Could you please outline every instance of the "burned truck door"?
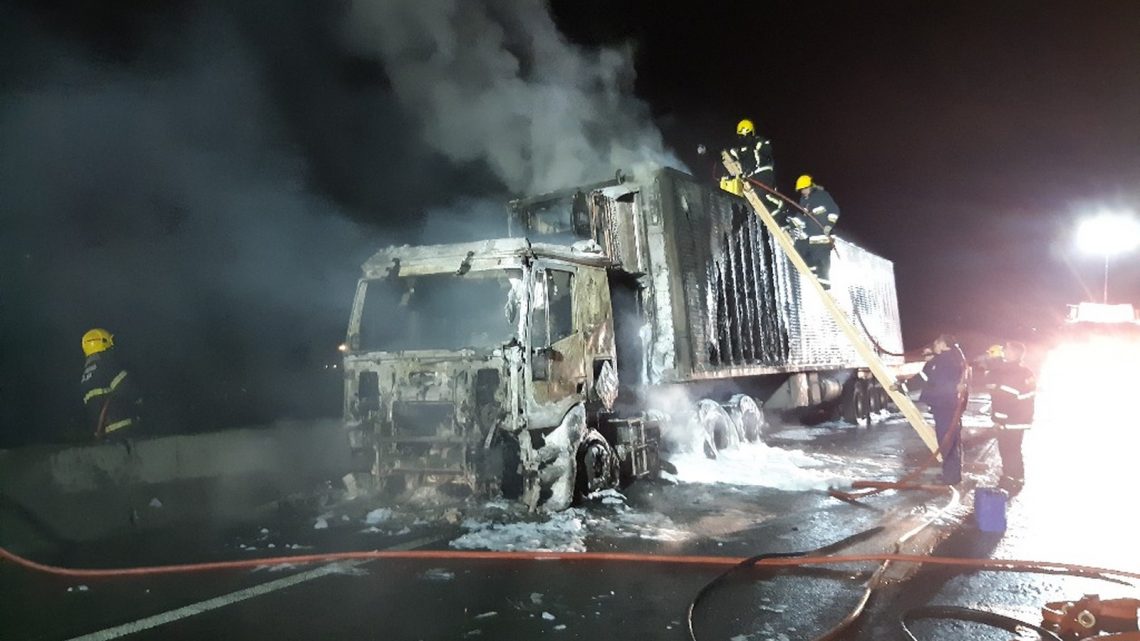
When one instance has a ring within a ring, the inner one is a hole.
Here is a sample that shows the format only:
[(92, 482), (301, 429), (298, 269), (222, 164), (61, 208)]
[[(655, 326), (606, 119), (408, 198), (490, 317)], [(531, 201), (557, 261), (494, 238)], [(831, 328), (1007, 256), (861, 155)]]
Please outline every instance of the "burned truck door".
[(532, 291), (530, 329), (530, 367), (534, 402), (538, 405), (562, 404), (570, 398), (578, 399), (586, 378), (584, 339), (574, 321), (574, 303), (575, 271), (570, 267), (540, 263), (535, 265)]

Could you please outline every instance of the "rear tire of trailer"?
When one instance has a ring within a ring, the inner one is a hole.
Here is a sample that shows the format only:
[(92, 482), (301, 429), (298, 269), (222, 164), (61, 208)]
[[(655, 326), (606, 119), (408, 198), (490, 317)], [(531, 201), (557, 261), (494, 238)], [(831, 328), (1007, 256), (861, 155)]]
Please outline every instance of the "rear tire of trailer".
[(860, 381), (857, 386), (856, 405), (858, 416), (861, 421), (866, 421), (869, 425), (870, 415), (870, 404), (869, 400), (871, 391), (869, 385), (866, 381)]
[(859, 421), (868, 417), (868, 388), (864, 381), (853, 379), (848, 382), (844, 389), (840, 402), (840, 409), (843, 420), (849, 424), (858, 425)]
[(870, 414), (876, 414), (883, 409), (883, 400), (882, 389), (877, 383), (870, 383), (868, 387), (868, 392), (867, 396), (868, 402), (868, 410)]
[(750, 396), (743, 394), (736, 394), (724, 406), (726, 411), (735, 424), (742, 440), (749, 442), (755, 442), (761, 439), (766, 434), (769, 427), (762, 409), (758, 403)]
[(595, 430), (590, 430), (579, 447), (576, 458), (577, 470), (575, 482), (575, 499), (580, 500), (595, 492), (618, 487), (618, 463), (617, 458), (610, 445), (600, 433)]
[(718, 402), (708, 399), (703, 399), (697, 403), (695, 413), (698, 429), (703, 430), (704, 450), (707, 457), (713, 459), (717, 458), (717, 453), (727, 449), (740, 442), (741, 438), (737, 431), (737, 427), (723, 406)]

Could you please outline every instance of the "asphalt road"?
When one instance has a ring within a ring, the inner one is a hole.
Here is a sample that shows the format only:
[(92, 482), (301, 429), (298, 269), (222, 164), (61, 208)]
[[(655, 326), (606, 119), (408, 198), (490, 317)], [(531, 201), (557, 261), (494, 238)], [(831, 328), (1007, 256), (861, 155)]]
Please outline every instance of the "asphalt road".
[[(0, 638), (5, 639), (479, 639), (686, 639), (685, 612), (696, 592), (725, 568), (612, 562), (398, 560), (348, 564), (82, 581), (50, 577), (0, 563)], [(314, 528), (313, 514), (290, 513), (256, 528), (170, 532), (62, 550), (42, 560), (71, 566), (106, 567), (361, 549), (450, 549), (463, 535), (503, 533), (494, 526), (480, 530), (479, 523), (535, 526), (538, 545), (580, 545), (589, 550), (739, 556), (814, 548), (888, 520), (932, 514), (946, 499), (933, 494), (879, 495), (859, 507), (840, 502), (819, 491), (788, 491), (722, 484), (674, 484), (658, 481), (633, 484), (622, 499), (599, 500), (556, 520), (518, 514), (499, 506), (462, 506), (460, 515), (447, 510), (421, 514), (409, 506), (390, 506), (373, 525), (363, 521), (370, 506), (335, 506), (324, 514), (328, 528)], [(780, 573), (744, 572), (707, 596), (695, 620), (700, 638), (742, 641), (809, 639), (831, 626), (856, 604), (872, 566), (847, 566)], [(806, 450), (836, 472), (853, 471), (889, 478), (924, 457), (921, 444), (905, 424), (888, 424), (868, 429), (787, 431), (783, 445)], [(896, 620), (901, 607), (931, 600), (987, 601), (1002, 593), (989, 579), (924, 571), (914, 580), (877, 593), (862, 625), (851, 638), (870, 639), (900, 638)], [(931, 527), (953, 535), (943, 548), (959, 555), (1010, 555), (1019, 551), (1016, 541), (1036, 538), (1018, 529), (1034, 510), (1031, 484), (1011, 508), (1008, 540), (979, 536), (971, 523), (945, 519)], [(1003, 577), (1008, 590), (1019, 590), (1025, 609), (1045, 595), (1065, 593), (1065, 578), (1048, 577), (1057, 590), (1021, 588), (1022, 579)], [(982, 483), (993, 479), (991, 447), (979, 441), (967, 450), (977, 462), (971, 478)], [(929, 639), (959, 638), (936, 626), (923, 629)]]
[[(1140, 573), (1140, 555), (1136, 548), (1135, 448), (1131, 447), (1136, 441), (1124, 421), (1102, 420), (1039, 426), (1027, 434), (1025, 443), (1026, 481), (1024, 489), (1010, 500), (1007, 513), (1008, 529), (1003, 533), (982, 533), (969, 521), (944, 542), (939, 554), (971, 558), (1022, 559), (1095, 566)], [(1041, 624), (1041, 608), (1046, 602), (1076, 600), (1087, 594), (1099, 594), (1101, 598), (1140, 597), (1140, 591), (1133, 586), (1091, 578), (1022, 572), (958, 571), (929, 567), (905, 585), (886, 590), (866, 618), (861, 634), (866, 638), (900, 638), (899, 614), (911, 607), (931, 604), (957, 606), (997, 613), (1035, 624)], [(913, 631), (918, 639), (948, 639), (1009, 640), (1010, 634), (991, 627), (958, 621), (916, 621)]]

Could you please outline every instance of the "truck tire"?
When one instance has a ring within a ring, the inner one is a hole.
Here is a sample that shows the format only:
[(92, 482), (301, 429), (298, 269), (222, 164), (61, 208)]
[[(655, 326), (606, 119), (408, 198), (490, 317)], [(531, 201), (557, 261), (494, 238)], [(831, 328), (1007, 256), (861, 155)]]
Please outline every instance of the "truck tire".
[(741, 439), (736, 426), (726, 411), (718, 402), (708, 399), (703, 399), (698, 402), (695, 414), (696, 425), (695, 429), (703, 431), (705, 435), (705, 454), (710, 458), (717, 458), (716, 453), (727, 449), (739, 443)]
[(847, 381), (840, 402), (841, 415), (844, 421), (850, 424), (857, 425), (859, 421), (868, 417), (868, 388), (865, 382), (857, 379)]
[(868, 411), (872, 414), (878, 414), (883, 408), (882, 388), (876, 383), (870, 383), (868, 387)]
[(736, 426), (742, 441), (755, 442), (767, 433), (768, 427), (764, 413), (757, 402), (749, 396), (744, 394), (736, 394), (723, 406)]
[(880, 411), (889, 411), (891, 400), (887, 390), (880, 386), (876, 386), (876, 393), (879, 399)]
[(617, 487), (618, 479), (618, 460), (611, 446), (601, 434), (595, 430), (590, 430), (579, 447), (577, 455), (577, 472), (575, 481), (576, 499), (580, 500), (595, 492)]
[(870, 405), (869, 401), (870, 395), (870, 391), (869, 384), (865, 381), (859, 381), (856, 387), (856, 409), (858, 417), (860, 421), (869, 421), (870, 417)]

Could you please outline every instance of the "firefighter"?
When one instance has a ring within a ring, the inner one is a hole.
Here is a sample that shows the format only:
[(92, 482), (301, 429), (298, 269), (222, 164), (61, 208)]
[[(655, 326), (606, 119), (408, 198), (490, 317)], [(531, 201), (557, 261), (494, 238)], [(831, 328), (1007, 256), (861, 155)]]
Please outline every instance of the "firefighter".
[(987, 372), (1003, 362), (1004, 356), (1004, 349), (1002, 344), (994, 344), (986, 349), (984, 354), (973, 361), (974, 366)]
[(133, 381), (119, 363), (115, 353), (112, 335), (106, 329), (96, 328), (85, 333), (82, 338), (82, 346), (86, 360), (81, 382), (84, 403), (97, 439), (102, 440), (112, 437), (118, 439), (126, 436), (137, 423), (137, 410), (142, 401), (135, 392)]
[(967, 364), (965, 357), (953, 336), (944, 333), (938, 337), (931, 346), (932, 356), (919, 375), (924, 382), (920, 400), (930, 406), (935, 422), (935, 429), (943, 462), (941, 482), (952, 486), (961, 482), (962, 454), (960, 444), (960, 417), (965, 407)]
[(1024, 484), (1024, 469), (1022, 446), (1025, 432), (1031, 425), (1034, 419), (1036, 383), (1035, 374), (1022, 363), (1026, 349), (1023, 343), (1011, 341), (1005, 344), (1001, 361), (996, 363), (986, 374), (985, 385), (991, 396), (991, 415), (997, 434), (998, 447), (1002, 465), (1002, 477), (998, 485), (1012, 492), (1019, 491)]
[[(774, 189), (775, 181), (774, 165), (771, 141), (756, 134), (754, 123), (749, 119), (741, 119), (737, 125), (737, 140), (735, 146), (730, 149), (730, 153), (741, 166), (741, 176), (755, 180), (770, 189)], [(771, 213), (775, 214), (781, 207), (782, 201), (768, 190), (760, 188), (757, 191)], [(721, 186), (740, 195), (739, 191), (725, 187), (725, 180)], [(736, 188), (739, 188), (739, 182), (735, 182)]]
[(830, 289), (830, 263), (833, 241), (831, 236), (833, 228), (838, 222), (840, 211), (834, 200), (824, 188), (814, 182), (811, 176), (804, 174), (797, 179), (795, 187), (800, 194), (799, 204), (803, 211), (793, 212), (788, 218), (790, 233), (796, 242), (796, 249), (825, 289)]

